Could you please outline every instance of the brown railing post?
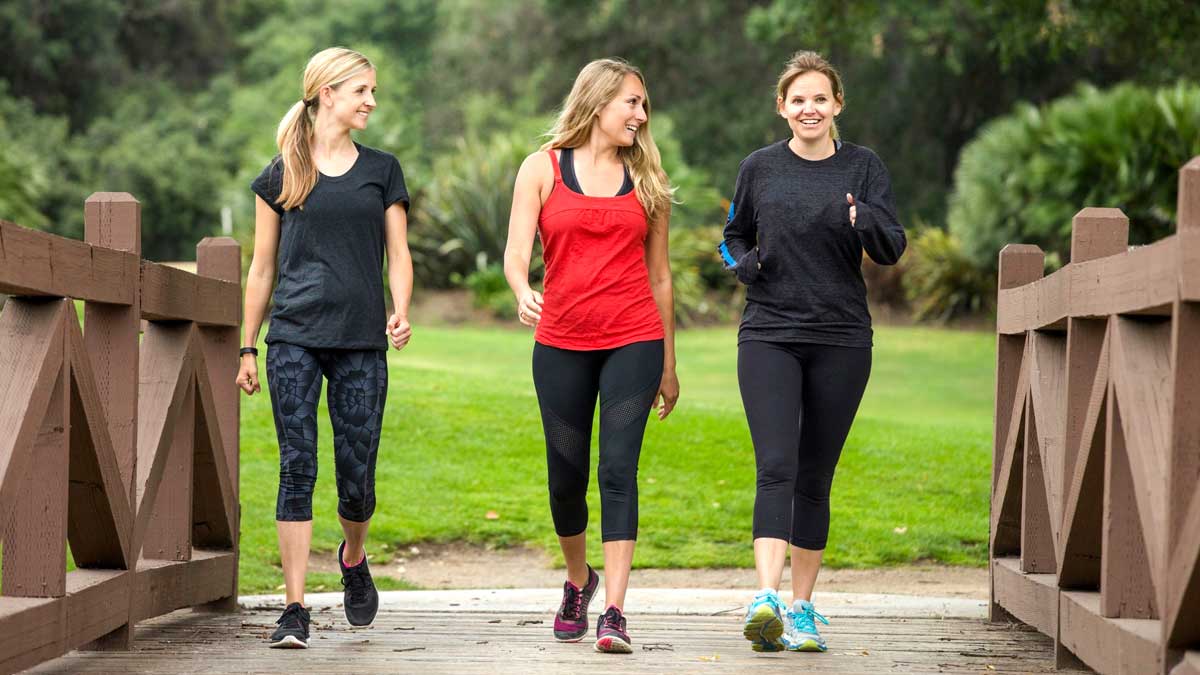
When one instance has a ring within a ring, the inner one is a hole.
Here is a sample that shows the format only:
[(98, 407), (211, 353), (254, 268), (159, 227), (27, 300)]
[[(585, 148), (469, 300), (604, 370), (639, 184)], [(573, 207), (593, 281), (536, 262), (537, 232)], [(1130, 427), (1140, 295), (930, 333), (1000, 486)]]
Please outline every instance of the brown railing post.
[[(84, 310), (84, 342), (111, 437), (122, 480), (127, 489), (131, 514), (136, 508), (136, 497), (140, 316), (140, 275), (136, 268), (127, 275), (133, 286), (133, 303), (125, 306), (86, 302)], [(85, 200), (85, 241), (93, 245), (132, 253), (135, 267), (141, 255), (141, 204), (129, 193), (97, 192)], [(133, 641), (132, 615), (128, 622), (116, 630), (87, 645), (82, 649), (128, 649)], [(133, 538), (128, 536), (126, 555), (132, 570), (139, 552), (133, 549)]]
[[(1026, 339), (1024, 335), (997, 335), (996, 410), (994, 422), (994, 442), (992, 488), (993, 495), (998, 494), (998, 484), (1002, 479), (1002, 470), (1006, 465), (1005, 451), (1009, 444), (1009, 434), (1022, 432), (1010, 430), (1013, 413), (1020, 414), (1021, 405), (1015, 404)], [(1044, 254), (1038, 246), (1011, 244), (1004, 247), (999, 256), (998, 286), (1002, 289), (1019, 287), (1042, 277), (1044, 273)], [(1019, 509), (1014, 506), (1007, 508), (993, 501), (991, 505), (991, 554), (993, 558), (1014, 554), (1020, 550), (1020, 528)], [(1016, 489), (1002, 491), (1006, 502), (1012, 504), (1021, 499), (1018, 474), (1014, 475), (1015, 465), (1010, 461), (1008, 466), (1012, 468), (1007, 475), (1009, 485), (1019, 485)], [(1007, 620), (1009, 616), (996, 601), (994, 583), (991, 583), (989, 618), (994, 621)], [(1014, 451), (1019, 453), (1021, 441), (1017, 439)]]
[[(217, 524), (222, 520), (209, 508), (220, 501), (220, 493), (205, 488), (214, 484), (213, 480), (198, 480), (194, 501), (194, 539), (197, 546), (225, 548), (226, 539), (235, 552), (233, 584), (230, 597), (209, 604), (208, 609), (233, 611), (237, 609), (237, 554), (240, 522), (238, 436), (240, 421), (239, 390), (229, 385), (235, 381), (239, 366), (240, 326), (200, 326), (199, 343), (212, 387), (213, 404), (221, 431), (222, 454), (227, 465), (235, 502), (231, 519), (233, 523), (232, 532), (225, 533)], [(204, 238), (197, 246), (197, 274), (241, 285), (241, 246), (230, 237)], [(208, 469), (198, 464), (196, 473), (201, 474)], [(197, 463), (201, 462), (202, 455), (197, 454)], [(198, 439), (203, 435), (198, 428)]]
[[(136, 269), (131, 275), (134, 285), (134, 302), (129, 306), (110, 305), (91, 302), (85, 303), (85, 342), (99, 390), (121, 471), (121, 476), (129, 490), (129, 501), (131, 509), (136, 507), (135, 490), (137, 434), (138, 377), (140, 318), (140, 291)], [(141, 220), (140, 203), (129, 193), (94, 193), (85, 201), (85, 241), (92, 245), (130, 252), (141, 258)]]
[[(1167, 558), (1165, 606), (1161, 608), (1164, 616), (1165, 661), (1176, 660), (1179, 647), (1200, 643), (1200, 489), (1200, 406), (1200, 357), (1200, 304), (1194, 300), (1200, 297), (1200, 255), (1181, 261), (1183, 296), (1194, 301), (1176, 300), (1171, 338), (1172, 425), (1170, 430)], [(1177, 233), (1186, 245), (1184, 251), (1200, 254), (1200, 156), (1192, 160), (1180, 170), (1177, 209)]]
[[(1101, 518), (1103, 499), (1103, 431), (1098, 425), (1092, 438), (1084, 439), (1084, 428), (1098, 370), (1108, 322), (1107, 317), (1097, 319), (1070, 317), (1067, 321), (1066, 419), (1061, 494), (1067, 499), (1075, 492), (1079, 496), (1073, 513), (1064, 509), (1064, 518), (1075, 522), (1064, 522), (1058, 558), (1059, 586), (1065, 588), (1097, 588), (1100, 580)], [(1071, 266), (1119, 253), (1128, 247), (1128, 218), (1118, 209), (1088, 207), (1078, 212), (1072, 221)], [(1091, 453), (1080, 446), (1088, 440), (1101, 452)], [(1090, 461), (1087, 466), (1079, 466), (1079, 457), (1086, 453)]]

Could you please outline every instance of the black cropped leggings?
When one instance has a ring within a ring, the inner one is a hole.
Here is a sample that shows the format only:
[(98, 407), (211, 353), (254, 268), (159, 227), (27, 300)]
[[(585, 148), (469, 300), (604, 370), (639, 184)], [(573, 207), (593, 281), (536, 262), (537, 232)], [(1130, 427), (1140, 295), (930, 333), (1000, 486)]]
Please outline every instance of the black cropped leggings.
[(590, 463), (590, 442), (597, 397), (600, 403), (599, 466), (602, 541), (636, 540), (638, 519), (637, 470), (646, 422), (661, 380), (664, 355), (663, 340), (639, 342), (612, 349), (589, 351), (566, 350), (535, 343), (533, 354), (533, 377), (545, 433), (551, 513), (558, 536), (575, 536), (585, 531), (588, 521), (587, 493)]
[(348, 521), (363, 522), (370, 519), (375, 509), (375, 469), (387, 389), (386, 351), (368, 350), (313, 349), (277, 342), (269, 344), (266, 361), (267, 376), (280, 451), (280, 469), (276, 519), (280, 521), (306, 521), (312, 519), (312, 498), (317, 476), (317, 409), (320, 397), (322, 375), (328, 382), (328, 408), (334, 435), (335, 467), (339, 514)]
[(753, 519), (753, 536), (788, 540), (792, 545), (811, 550), (823, 550), (827, 543), (830, 515), (829, 498), (834, 471), (869, 378), (872, 349), (813, 344), (748, 341), (738, 345), (738, 380), (755, 452), (757, 471), (757, 485)]

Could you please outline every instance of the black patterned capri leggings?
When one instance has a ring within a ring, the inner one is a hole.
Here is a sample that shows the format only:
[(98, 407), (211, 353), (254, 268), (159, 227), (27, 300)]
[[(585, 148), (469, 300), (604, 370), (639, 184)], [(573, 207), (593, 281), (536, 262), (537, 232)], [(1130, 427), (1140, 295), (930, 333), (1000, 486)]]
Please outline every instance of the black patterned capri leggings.
[(329, 414), (334, 436), (335, 465), (339, 515), (348, 521), (365, 522), (371, 518), (375, 507), (374, 476), (387, 388), (386, 351), (371, 350), (312, 349), (275, 341), (269, 345), (266, 358), (267, 378), (280, 451), (280, 469), (276, 516), (279, 521), (312, 521), (312, 498), (317, 475), (317, 414), (322, 378), (327, 380)]
[(629, 344), (618, 348), (587, 351), (568, 350), (535, 343), (532, 360), (533, 374), (545, 435), (551, 512), (557, 534), (563, 538), (584, 533), (588, 523), (587, 495), (589, 479), (591, 434), (598, 395), (600, 406), (598, 475), (601, 501), (601, 532), (603, 541), (636, 540), (638, 519), (637, 471), (646, 423), (661, 381), (664, 357), (663, 339)]

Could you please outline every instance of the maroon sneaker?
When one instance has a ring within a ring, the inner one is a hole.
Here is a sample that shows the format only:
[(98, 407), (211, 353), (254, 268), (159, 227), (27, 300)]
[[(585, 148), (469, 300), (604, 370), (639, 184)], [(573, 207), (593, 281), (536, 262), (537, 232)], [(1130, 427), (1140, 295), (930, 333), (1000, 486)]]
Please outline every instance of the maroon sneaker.
[(595, 644), (595, 651), (610, 653), (622, 653), (627, 654), (632, 652), (631, 640), (626, 631), (626, 620), (621, 610), (611, 604), (598, 620), (597, 633), (598, 638)]
[(562, 602), (555, 618), (554, 627), (554, 636), (558, 641), (567, 642), (577, 642), (588, 632), (587, 608), (598, 586), (598, 575), (588, 564), (588, 577), (585, 586), (581, 589), (569, 580), (565, 582)]

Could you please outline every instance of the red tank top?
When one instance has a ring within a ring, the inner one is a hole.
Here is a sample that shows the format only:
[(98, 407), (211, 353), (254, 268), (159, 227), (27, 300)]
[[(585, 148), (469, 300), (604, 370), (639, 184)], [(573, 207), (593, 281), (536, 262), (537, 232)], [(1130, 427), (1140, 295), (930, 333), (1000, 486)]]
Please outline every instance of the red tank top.
[(645, 241), (648, 231), (647, 217), (635, 191), (615, 197), (592, 197), (575, 192), (564, 185), (557, 157), (552, 149), (549, 153), (556, 182), (539, 215), (539, 233), (542, 240), (545, 269), (542, 315), (534, 337), (544, 345), (573, 350), (594, 350), (614, 348), (637, 342), (664, 338), (663, 324), (651, 290), (645, 258)]

